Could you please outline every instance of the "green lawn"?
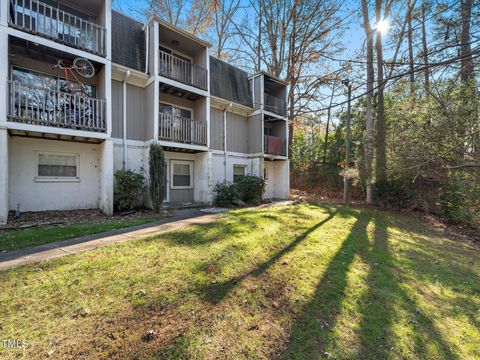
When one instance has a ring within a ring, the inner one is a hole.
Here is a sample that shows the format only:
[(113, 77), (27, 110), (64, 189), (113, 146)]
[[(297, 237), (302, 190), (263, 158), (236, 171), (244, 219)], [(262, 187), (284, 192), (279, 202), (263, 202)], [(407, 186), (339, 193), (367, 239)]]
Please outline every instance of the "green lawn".
[[(312, 204), (262, 209), (233, 211), (216, 223), (187, 228), (183, 230), (114, 245), (83, 253), (0, 273), (0, 339), (26, 339), (29, 344), (24, 353), (26, 358), (45, 358), (50, 350), (51, 358), (226, 359), (312, 359), (321, 358), (352, 359), (480, 359), (480, 253), (478, 247), (449, 240), (410, 217), (395, 213)], [(17, 358), (23, 351), (1, 349), (0, 358)], [(156, 333), (148, 339), (144, 337), (150, 329)]]
[(163, 217), (150, 217), (141, 219), (128, 219), (90, 223), (81, 223), (69, 225), (55, 226), (50, 226), (35, 228), (31, 228), (20, 230), (4, 230), (0, 231), (0, 251), (6, 250), (9, 251), (53, 242), (63, 240), (90, 235), (106, 231), (144, 224), (160, 220)]

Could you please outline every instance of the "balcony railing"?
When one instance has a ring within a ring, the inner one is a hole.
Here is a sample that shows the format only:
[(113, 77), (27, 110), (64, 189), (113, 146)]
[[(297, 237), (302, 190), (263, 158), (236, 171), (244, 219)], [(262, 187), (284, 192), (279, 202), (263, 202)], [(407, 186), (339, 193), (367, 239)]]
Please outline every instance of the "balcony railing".
[(189, 61), (163, 51), (159, 49), (159, 55), (160, 59), (159, 64), (159, 71), (160, 75), (176, 81), (202, 89), (207, 91), (207, 70), (194, 64)]
[(286, 156), (286, 141), (283, 139), (279, 137), (265, 135), (264, 138), (264, 151), (266, 154), (275, 155)]
[(106, 102), (102, 99), (90, 98), (83, 95), (63, 92), (56, 89), (51, 89), (37, 86), (27, 85), (14, 81), (9, 81), (9, 105), (8, 120), (10, 121), (35, 125), (39, 125), (78, 130), (101, 132), (106, 132), (106, 125), (105, 114)]
[(166, 113), (159, 113), (159, 139), (169, 141), (180, 143), (200, 145), (207, 145), (207, 122), (173, 115)]
[(106, 32), (105, 28), (99, 25), (81, 18), (37, 0), (10, 0), (10, 26), (15, 27), (28, 32), (38, 34), (64, 44), (104, 56), (105, 54), (105, 44)]
[(282, 116), (286, 116), (287, 112), (287, 105), (286, 101), (280, 98), (273, 96), (269, 94), (265, 93), (264, 96), (264, 108), (265, 110)]

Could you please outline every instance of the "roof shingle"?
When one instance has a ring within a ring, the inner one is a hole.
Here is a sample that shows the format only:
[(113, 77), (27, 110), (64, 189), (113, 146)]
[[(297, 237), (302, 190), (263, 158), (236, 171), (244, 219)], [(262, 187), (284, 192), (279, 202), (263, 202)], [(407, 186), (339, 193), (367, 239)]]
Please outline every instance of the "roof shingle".
[(112, 62), (140, 71), (145, 71), (145, 37), (142, 23), (135, 20), (116, 11), (112, 11)]
[(248, 78), (248, 74), (244, 71), (236, 67), (214, 57), (210, 56), (210, 92), (213, 96), (232, 101), (245, 106), (253, 107), (252, 95)]

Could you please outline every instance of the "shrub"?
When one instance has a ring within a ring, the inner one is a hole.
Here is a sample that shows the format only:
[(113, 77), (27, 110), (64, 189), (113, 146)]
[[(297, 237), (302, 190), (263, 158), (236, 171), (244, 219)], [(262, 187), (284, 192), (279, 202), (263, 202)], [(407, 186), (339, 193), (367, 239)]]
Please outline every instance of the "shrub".
[(234, 183), (223, 182), (221, 183), (217, 183), (214, 188), (214, 203), (221, 206), (226, 206), (231, 204), (236, 200), (241, 200), (247, 203), (258, 204), (262, 202), (263, 195), (265, 188), (265, 182), (263, 178), (252, 176), (243, 176)]
[(265, 180), (260, 177), (248, 175), (240, 177), (239, 180), (235, 183), (240, 199), (248, 203), (252, 203), (257, 204), (261, 203), (265, 189)]
[(162, 203), (165, 197), (166, 191), (166, 164), (164, 156), (163, 147), (158, 144), (153, 143), (150, 147), (149, 154), (149, 163), (150, 185), (150, 194), (152, 202), (153, 208), (157, 213), (160, 211)]
[(375, 193), (376, 199), (383, 203), (383, 205), (388, 207), (405, 208), (409, 207), (413, 205), (417, 197), (417, 193), (403, 182), (402, 181), (388, 180), (387, 181), (381, 182), (375, 184)]
[(238, 193), (237, 189), (236, 184), (232, 183), (223, 182), (221, 183), (217, 183), (214, 188), (213, 193), (214, 191), (214, 204), (222, 206), (227, 206), (233, 203), (233, 201), (239, 199)]
[(451, 223), (457, 224), (462, 223), (471, 225), (473, 218), (468, 206), (468, 188), (467, 190), (468, 185), (464, 184), (460, 176), (452, 176), (449, 180), (445, 188), (441, 189), (439, 196), (440, 204), (440, 215), (446, 220)]
[(144, 186), (144, 176), (132, 170), (119, 170), (115, 172), (114, 201), (115, 209), (118, 211), (122, 211), (133, 210), (136, 206)]

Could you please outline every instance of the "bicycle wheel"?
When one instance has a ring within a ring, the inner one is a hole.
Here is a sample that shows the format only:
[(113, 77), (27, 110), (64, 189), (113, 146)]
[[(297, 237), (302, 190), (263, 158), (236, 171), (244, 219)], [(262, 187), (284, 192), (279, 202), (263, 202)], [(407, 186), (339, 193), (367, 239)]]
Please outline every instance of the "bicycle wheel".
[(72, 68), (81, 76), (85, 78), (91, 78), (94, 76), (95, 72), (94, 68), (90, 61), (84, 58), (75, 58), (73, 62), (73, 64)]

